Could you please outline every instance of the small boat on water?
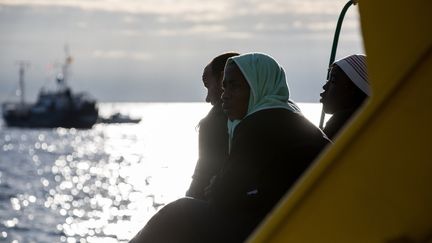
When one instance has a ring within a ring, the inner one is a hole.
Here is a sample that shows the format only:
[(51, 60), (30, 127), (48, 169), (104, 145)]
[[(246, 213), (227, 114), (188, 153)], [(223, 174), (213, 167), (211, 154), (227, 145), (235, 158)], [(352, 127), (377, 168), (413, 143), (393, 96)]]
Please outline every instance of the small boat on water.
[(66, 82), (69, 67), (72, 61), (72, 57), (66, 53), (66, 57), (65, 62), (62, 66), (62, 71), (58, 74), (56, 79), (57, 83), (57, 89), (53, 91), (46, 91), (42, 88), (39, 93), (36, 103), (26, 103), (23, 96), (24, 88), (24, 71), (25, 67), (22, 63), (20, 66), (20, 90), (21, 102), (6, 102), (2, 104), (2, 112), (3, 118), (7, 126), (13, 127), (44, 128), (64, 127), (67, 128), (91, 128), (96, 122), (98, 118), (98, 110), (96, 100), (86, 93), (82, 92), (74, 93)]
[(130, 116), (117, 112), (107, 117), (99, 117), (97, 121), (97, 123), (115, 124), (122, 123), (139, 123), (141, 120), (141, 118), (131, 118)]

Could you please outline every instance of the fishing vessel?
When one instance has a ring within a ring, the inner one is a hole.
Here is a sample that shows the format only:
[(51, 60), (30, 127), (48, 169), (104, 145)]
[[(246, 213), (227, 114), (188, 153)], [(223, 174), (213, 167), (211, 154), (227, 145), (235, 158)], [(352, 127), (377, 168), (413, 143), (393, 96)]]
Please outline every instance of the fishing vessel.
[(119, 112), (116, 112), (107, 117), (102, 117), (100, 116), (97, 121), (97, 123), (113, 124), (126, 123), (139, 123), (141, 120), (141, 118), (135, 118), (128, 116), (130, 115), (123, 114)]
[(80, 92), (74, 93), (67, 83), (69, 69), (72, 62), (72, 58), (66, 50), (66, 57), (64, 62), (61, 67), (61, 71), (57, 74), (56, 79), (57, 86), (55, 90), (51, 91), (46, 91), (43, 87), (39, 92), (36, 103), (27, 103), (24, 98), (24, 82), (25, 64), (20, 62), (19, 77), (19, 86), (20, 102), (6, 102), (2, 104), (2, 114), (6, 125), (11, 127), (48, 128), (60, 127), (71, 128), (91, 128), (96, 122), (98, 118), (97, 101), (88, 94), (84, 92)]

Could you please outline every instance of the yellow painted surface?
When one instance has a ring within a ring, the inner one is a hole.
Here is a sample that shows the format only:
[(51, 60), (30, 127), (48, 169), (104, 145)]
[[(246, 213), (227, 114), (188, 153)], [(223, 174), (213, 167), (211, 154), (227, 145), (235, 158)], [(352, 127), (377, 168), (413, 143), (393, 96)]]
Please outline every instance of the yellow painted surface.
[(299, 182), (249, 240), (249, 242), (333, 242), (396, 242), (432, 242), (432, 35), (432, 0), (412, 1), (396, 0), (392, 1), (360, 0), (359, 4), (362, 29), (373, 93), (373, 97), (357, 118), (321, 157)]

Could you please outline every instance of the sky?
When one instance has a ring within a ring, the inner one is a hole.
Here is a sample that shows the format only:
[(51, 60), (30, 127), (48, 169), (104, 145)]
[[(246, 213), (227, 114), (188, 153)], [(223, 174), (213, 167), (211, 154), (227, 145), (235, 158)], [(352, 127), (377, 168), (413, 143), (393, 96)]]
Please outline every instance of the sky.
[[(334, 32), (338, 16), (347, 0), (137, 0), (0, 0), (0, 102), (17, 99), (15, 92), (18, 86), (18, 61), (25, 61), (29, 63), (25, 73), (26, 91), (26, 100), (35, 101), (40, 88), (54, 89), (55, 77), (65, 57), (65, 45), (73, 58), (68, 82), (73, 91), (85, 91), (98, 100), (104, 102), (195, 102), (204, 101), (206, 93), (201, 81), (202, 71), (212, 58), (226, 51), (247, 52), (264, 52), (274, 57), (285, 69), (292, 99), (298, 102), (317, 102), (325, 80)], [(337, 59), (355, 53), (364, 53), (357, 6), (353, 6), (347, 11), (340, 38)]]

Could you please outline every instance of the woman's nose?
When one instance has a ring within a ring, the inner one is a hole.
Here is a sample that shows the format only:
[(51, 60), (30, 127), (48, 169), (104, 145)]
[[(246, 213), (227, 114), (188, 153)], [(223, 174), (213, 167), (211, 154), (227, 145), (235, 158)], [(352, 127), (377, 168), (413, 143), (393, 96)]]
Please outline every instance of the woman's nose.
[(328, 81), (321, 87), (325, 90), (327, 90), (328, 86)]

